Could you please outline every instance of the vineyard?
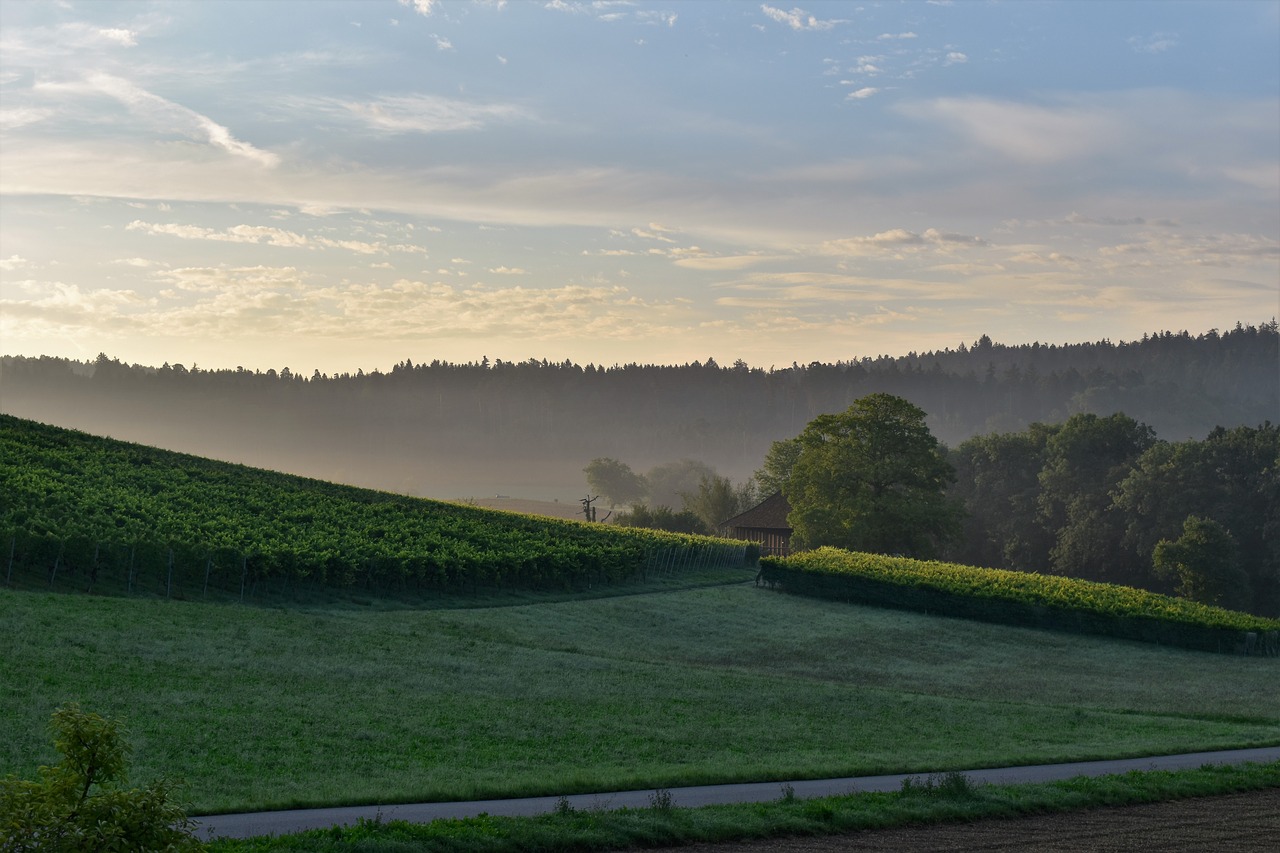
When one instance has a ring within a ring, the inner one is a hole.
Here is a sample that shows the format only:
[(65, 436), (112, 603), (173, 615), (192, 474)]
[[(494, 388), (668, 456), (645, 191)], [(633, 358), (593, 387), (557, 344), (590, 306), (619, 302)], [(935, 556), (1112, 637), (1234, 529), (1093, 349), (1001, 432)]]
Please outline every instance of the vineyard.
[(192, 597), (213, 593), (247, 598), (267, 589), (283, 591), (302, 585), (390, 592), (410, 590), (577, 589), (698, 569), (754, 566), (759, 551), (747, 543), (507, 513), (350, 487), (164, 451), (0, 415), (0, 533), (7, 586)]
[(1066, 577), (972, 567), (955, 564), (846, 552), (831, 547), (782, 558), (762, 558), (760, 582), (789, 592), (1012, 625), (1031, 626), (1145, 641), (1209, 651), (1280, 657), (1280, 622), (1123, 586), (1085, 581)]

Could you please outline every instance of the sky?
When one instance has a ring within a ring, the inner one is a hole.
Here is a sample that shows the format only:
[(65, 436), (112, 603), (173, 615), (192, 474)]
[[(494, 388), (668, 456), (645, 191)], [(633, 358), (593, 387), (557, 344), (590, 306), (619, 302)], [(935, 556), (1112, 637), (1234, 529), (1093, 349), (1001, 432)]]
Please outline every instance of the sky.
[(1221, 329), (1268, 322), (1280, 313), (1280, 2), (785, 2), (440, 0), (117, 2), (0, 2), (0, 353), (93, 359), (100, 351), (129, 363), (333, 373), (388, 368), (399, 361), (569, 359), (581, 364), (744, 362), (763, 368), (954, 348), (986, 334), (1002, 344), (1137, 340), (1146, 332)]

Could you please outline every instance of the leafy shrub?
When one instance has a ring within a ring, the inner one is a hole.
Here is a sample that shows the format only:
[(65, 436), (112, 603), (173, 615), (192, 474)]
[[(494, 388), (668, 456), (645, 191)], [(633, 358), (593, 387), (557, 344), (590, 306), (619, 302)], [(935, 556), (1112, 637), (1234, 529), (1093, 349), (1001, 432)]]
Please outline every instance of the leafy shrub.
[(11, 775), (0, 782), (0, 848), (8, 853), (95, 853), (101, 851), (160, 851), (171, 853), (206, 850), (193, 835), (194, 823), (173, 798), (175, 784), (164, 779), (143, 788), (125, 789), (129, 749), (121, 722), (84, 712), (74, 703), (55, 710), (50, 725), (62, 760), (54, 767), (40, 767), (38, 781), (23, 780)]

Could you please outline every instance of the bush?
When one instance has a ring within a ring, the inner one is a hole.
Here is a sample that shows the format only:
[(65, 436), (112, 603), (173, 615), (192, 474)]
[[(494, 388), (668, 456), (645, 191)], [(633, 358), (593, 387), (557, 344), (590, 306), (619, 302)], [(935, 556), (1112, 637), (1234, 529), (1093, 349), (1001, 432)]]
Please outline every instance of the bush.
[(170, 853), (206, 850), (193, 835), (194, 823), (173, 799), (175, 784), (164, 779), (141, 789), (125, 789), (129, 749), (121, 722), (83, 711), (73, 702), (54, 711), (51, 723), (55, 746), (63, 759), (54, 767), (40, 767), (38, 781), (26, 781), (11, 775), (0, 781), (0, 849), (10, 853), (93, 853), (101, 851), (163, 851)]

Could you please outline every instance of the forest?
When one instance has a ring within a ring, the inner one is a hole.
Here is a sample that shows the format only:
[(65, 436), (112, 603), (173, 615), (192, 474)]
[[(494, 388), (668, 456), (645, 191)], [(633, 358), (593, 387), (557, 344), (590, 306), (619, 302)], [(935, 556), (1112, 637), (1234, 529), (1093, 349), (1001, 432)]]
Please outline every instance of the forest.
[(388, 370), (309, 376), (289, 370), (206, 369), (193, 364), (128, 365), (104, 353), (90, 361), (9, 355), (0, 358), (0, 412), (203, 456), (367, 487), (446, 499), (497, 494), (576, 501), (586, 487), (583, 466), (596, 457), (624, 459), (638, 470), (690, 458), (738, 481), (757, 470), (773, 442), (795, 436), (819, 414), (839, 412), (866, 394), (882, 392), (905, 398), (928, 413), (928, 428), (951, 448), (974, 436), (1023, 431), (1035, 423), (1062, 423), (1075, 414), (1125, 412), (1167, 441), (1202, 439), (1216, 427), (1257, 426), (1280, 412), (1280, 334), (1275, 321), (1201, 333), (1159, 331), (1130, 342), (1002, 345), (984, 336), (954, 349), (764, 368), (737, 363), (582, 365), (544, 360), (448, 362), (406, 359)]

